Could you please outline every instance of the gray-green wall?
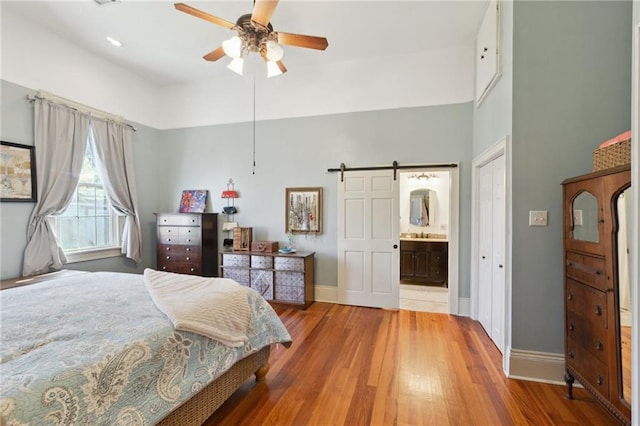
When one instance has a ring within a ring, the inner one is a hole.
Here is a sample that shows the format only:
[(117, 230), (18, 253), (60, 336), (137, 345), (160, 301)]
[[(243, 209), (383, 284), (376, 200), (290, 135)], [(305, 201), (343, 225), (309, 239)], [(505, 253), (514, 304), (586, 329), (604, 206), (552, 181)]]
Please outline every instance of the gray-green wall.
[[(76, 263), (65, 265), (65, 269), (77, 269), (91, 271), (107, 270), (121, 272), (141, 272), (146, 267), (153, 267), (155, 263), (155, 222), (152, 214), (158, 206), (163, 195), (156, 183), (158, 164), (155, 159), (156, 145), (160, 131), (136, 124), (138, 131), (133, 135), (134, 146), (136, 182), (140, 200), (140, 216), (143, 235), (143, 262), (137, 266), (133, 261), (115, 258)], [(23, 256), (27, 235), (27, 226), (35, 203), (17, 202), (2, 202), (0, 206), (0, 278), (5, 279), (21, 275)], [(33, 106), (27, 99), (27, 95), (33, 96), (36, 91), (1, 80), (0, 81), (0, 100), (1, 140), (33, 146)]]
[[(592, 152), (601, 142), (629, 129), (631, 124), (631, 41), (632, 3), (611, 1), (559, 2), (515, 1), (513, 13), (513, 110), (512, 154), (513, 180), (512, 346), (519, 349), (560, 353), (563, 348), (562, 192), (560, 183), (566, 178), (590, 172), (592, 168)], [(549, 227), (528, 227), (529, 210), (549, 210)]]
[[(232, 124), (160, 131), (140, 126), (134, 135), (136, 175), (143, 232), (143, 262), (140, 266), (118, 258), (70, 264), (68, 268), (133, 272), (155, 265), (155, 249), (154, 212), (176, 212), (181, 191), (185, 189), (209, 189), (211, 194), (208, 210), (219, 212), (225, 203), (219, 196), (229, 178), (233, 178), (241, 197), (236, 202), (240, 213), (234, 217), (240, 225), (254, 227), (254, 239), (285, 241), (284, 196), (286, 187), (324, 187), (323, 232), (320, 236), (296, 237), (299, 248), (316, 252), (316, 284), (337, 286), (336, 196), (337, 175), (326, 171), (343, 162), (350, 167), (398, 163), (443, 163), (460, 162), (461, 197), (460, 210), (460, 297), (469, 297), (470, 177), (472, 126), (472, 104), (461, 104), (297, 118), (257, 122), (255, 136), (256, 169), (253, 175), (253, 127), (251, 123)], [(34, 203), (2, 203), (2, 278), (20, 275), (28, 219)], [(33, 145), (32, 109), (25, 96), (33, 91), (7, 82), (2, 83), (2, 139)]]

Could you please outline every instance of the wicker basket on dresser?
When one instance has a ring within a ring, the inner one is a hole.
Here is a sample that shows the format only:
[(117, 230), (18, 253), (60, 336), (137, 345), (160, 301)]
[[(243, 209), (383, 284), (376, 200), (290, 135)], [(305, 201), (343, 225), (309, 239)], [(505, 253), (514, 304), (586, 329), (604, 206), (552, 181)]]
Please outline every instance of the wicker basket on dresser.
[(163, 213), (157, 215), (157, 269), (163, 271), (212, 277), (218, 277), (218, 266), (217, 213)]
[(300, 252), (287, 254), (245, 251), (222, 251), (221, 256), (221, 272), (223, 277), (233, 279), (241, 284), (252, 288), (259, 292), (264, 298), (272, 303), (302, 308), (306, 308), (314, 301), (314, 252)]
[(623, 424), (630, 424), (631, 413), (630, 404), (629, 376), (623, 377), (622, 361), (624, 348), (621, 331), (617, 254), (617, 233), (618, 229), (617, 200), (621, 193), (630, 186), (630, 165), (625, 165), (564, 180), (563, 185), (564, 267), (565, 343), (565, 380), (567, 384), (567, 397), (572, 398), (572, 385), (576, 379), (592, 393), (598, 402)]

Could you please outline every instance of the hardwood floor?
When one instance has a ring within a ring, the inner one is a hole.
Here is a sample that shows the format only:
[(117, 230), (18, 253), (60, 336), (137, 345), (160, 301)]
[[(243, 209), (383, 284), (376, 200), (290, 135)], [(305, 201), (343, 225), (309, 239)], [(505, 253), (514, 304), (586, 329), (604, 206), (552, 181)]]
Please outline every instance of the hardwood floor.
[(565, 399), (565, 387), (504, 378), (501, 366), (501, 356), (478, 323), (463, 317), (408, 311), (395, 311), (347, 306), (315, 302), (308, 310), (276, 309), (293, 338), (293, 345), (288, 350), (279, 345), (272, 349), (271, 366), (266, 382), (257, 384), (251, 378), (207, 421), (206, 425), (535, 425), (616, 425), (615, 420), (606, 413), (584, 388), (574, 388), (574, 400)]

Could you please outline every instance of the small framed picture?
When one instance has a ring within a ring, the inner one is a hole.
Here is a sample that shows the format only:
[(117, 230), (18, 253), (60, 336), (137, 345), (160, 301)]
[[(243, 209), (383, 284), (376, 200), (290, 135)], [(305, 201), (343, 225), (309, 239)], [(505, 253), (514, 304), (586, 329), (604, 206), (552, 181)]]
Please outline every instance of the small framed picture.
[(322, 201), (323, 187), (309, 187), (307, 188), (286, 188), (285, 210), (286, 214), (286, 233), (318, 234), (322, 233)]
[(206, 202), (208, 194), (208, 190), (183, 190), (179, 210), (180, 213), (204, 213), (206, 206)]
[(0, 141), (0, 201), (29, 202), (37, 202), (36, 183), (35, 147), (32, 146)]

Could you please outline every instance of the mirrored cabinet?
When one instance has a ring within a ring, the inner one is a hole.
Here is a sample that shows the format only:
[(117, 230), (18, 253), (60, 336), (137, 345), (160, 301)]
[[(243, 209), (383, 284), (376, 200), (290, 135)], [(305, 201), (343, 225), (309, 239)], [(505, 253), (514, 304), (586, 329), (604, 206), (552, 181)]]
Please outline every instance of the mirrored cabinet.
[(632, 201), (630, 167), (626, 165), (568, 179), (563, 182), (565, 337), (565, 380), (567, 384), (567, 397), (572, 398), (572, 387), (576, 379), (592, 393), (599, 402), (624, 424), (631, 424), (631, 316), (630, 242)]

